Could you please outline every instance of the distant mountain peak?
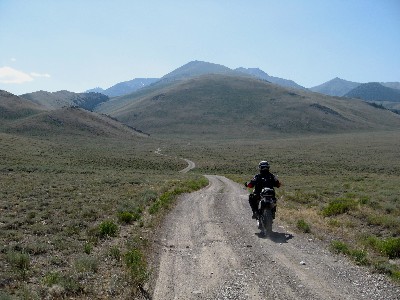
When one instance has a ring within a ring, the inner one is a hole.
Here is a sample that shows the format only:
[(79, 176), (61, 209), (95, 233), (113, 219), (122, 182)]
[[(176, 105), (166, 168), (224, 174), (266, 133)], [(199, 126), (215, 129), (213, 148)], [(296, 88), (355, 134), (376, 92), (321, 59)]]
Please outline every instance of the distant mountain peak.
[(194, 60), (189, 62), (184, 65), (165, 75), (160, 79), (165, 80), (176, 80), (204, 75), (209, 74), (225, 74), (236, 73), (228, 67), (222, 65), (203, 61)]
[(312, 91), (332, 96), (343, 96), (347, 93), (361, 84), (362, 83), (358, 83), (345, 80), (338, 77), (336, 77), (320, 85), (310, 88)]

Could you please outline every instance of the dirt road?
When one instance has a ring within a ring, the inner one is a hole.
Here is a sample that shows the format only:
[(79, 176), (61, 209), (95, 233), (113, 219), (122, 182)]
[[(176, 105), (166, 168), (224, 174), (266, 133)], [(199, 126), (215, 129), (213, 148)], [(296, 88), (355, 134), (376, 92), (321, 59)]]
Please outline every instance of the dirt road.
[(392, 284), (381, 275), (368, 273), (365, 269), (354, 265), (342, 257), (331, 254), (321, 242), (313, 240), (308, 235), (292, 234), (275, 221), (272, 237), (267, 239), (259, 237), (255, 221), (251, 219), (251, 213), (247, 200), (247, 191), (239, 185), (223, 177), (217, 176), (207, 176), (210, 182), (209, 186), (197, 192), (180, 197), (176, 207), (166, 219), (157, 240), (158, 248), (158, 263), (154, 270), (157, 275), (152, 290), (154, 299), (323, 299), (400, 299), (400, 288)]

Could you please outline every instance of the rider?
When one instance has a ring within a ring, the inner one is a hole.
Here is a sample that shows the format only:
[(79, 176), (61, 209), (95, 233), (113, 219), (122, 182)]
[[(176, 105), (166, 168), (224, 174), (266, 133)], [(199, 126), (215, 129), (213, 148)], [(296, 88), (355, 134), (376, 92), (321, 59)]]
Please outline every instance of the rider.
[[(281, 184), (275, 175), (269, 172), (270, 166), (268, 161), (261, 161), (259, 164), (259, 169), (260, 173), (254, 176), (254, 178), (248, 183), (246, 181), (245, 186), (249, 188), (254, 188), (253, 192), (249, 196), (249, 203), (254, 215), (251, 217), (255, 220), (258, 216), (258, 205), (260, 198), (260, 194), (263, 188), (267, 187), (272, 189), (276, 187), (280, 188)], [(275, 210), (274, 213), (275, 216)]]

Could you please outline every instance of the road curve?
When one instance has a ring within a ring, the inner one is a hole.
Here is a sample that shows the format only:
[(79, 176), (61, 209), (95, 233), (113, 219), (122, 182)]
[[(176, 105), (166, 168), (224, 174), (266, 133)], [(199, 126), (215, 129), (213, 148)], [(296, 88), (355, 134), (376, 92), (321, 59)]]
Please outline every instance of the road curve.
[(195, 166), (196, 166), (194, 162), (187, 159), (182, 159), (185, 160), (188, 164), (189, 165), (185, 168), (179, 171), (179, 172), (184, 173), (186, 173), (191, 170), (195, 168)]
[(210, 182), (209, 186), (199, 191), (180, 197), (175, 208), (167, 217), (156, 241), (157, 249), (154, 270), (154, 285), (150, 288), (155, 300), (182, 299), (335, 299), (399, 299), (400, 289), (380, 275), (368, 273), (366, 269), (354, 265), (342, 257), (333, 255), (320, 242), (310, 239), (310, 236), (290, 233), (278, 224), (274, 224), (272, 237), (268, 239), (260, 238), (247, 201), (248, 192), (239, 185), (222, 176), (206, 176)]
[[(184, 158), (180, 158), (183, 160), (187, 162), (188, 166), (185, 168), (179, 171), (181, 173), (186, 173), (195, 168), (196, 166), (194, 162), (190, 160)], [(161, 148), (159, 148), (155, 150), (154, 153), (158, 155), (169, 157), (171, 157), (167, 155), (162, 153), (161, 152)]]

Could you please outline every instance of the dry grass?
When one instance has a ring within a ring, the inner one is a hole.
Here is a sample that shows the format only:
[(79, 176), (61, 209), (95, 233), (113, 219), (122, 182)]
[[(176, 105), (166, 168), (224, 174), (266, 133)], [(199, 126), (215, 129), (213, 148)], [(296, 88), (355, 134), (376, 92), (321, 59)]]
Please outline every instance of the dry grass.
[[(135, 138), (131, 140), (79, 137), (26, 137), (0, 133), (0, 288), (6, 300), (9, 294), (17, 298), (33, 299), (54, 298), (132, 298), (141, 282), (148, 277), (145, 250), (150, 246), (149, 237), (160, 219), (170, 207), (176, 194), (193, 190), (205, 184), (202, 174), (224, 174), (240, 182), (248, 181), (255, 172), (259, 160), (266, 159), (271, 162), (273, 172), (279, 175), (284, 184), (277, 193), (283, 199), (279, 204), (277, 217), (295, 230), (309, 233), (327, 241), (358, 263), (369, 264), (373, 269), (397, 278), (399, 269), (396, 265), (396, 241), (390, 239), (400, 234), (400, 204), (399, 200), (400, 164), (398, 160), (399, 141), (397, 132), (361, 133), (249, 141), (243, 140), (226, 141), (162, 140)], [(322, 211), (338, 199), (352, 203), (348, 210), (325, 217)], [(197, 168), (187, 175), (176, 172), (187, 165), (176, 157), (184, 157), (196, 161)], [(161, 147), (164, 153), (172, 156), (160, 156), (153, 152)], [(384, 252), (392, 254), (390, 261)]]
[[(0, 244), (0, 288), (5, 296), (10, 295), (18, 299), (71, 298), (132, 298), (147, 278), (146, 259), (148, 244), (147, 240), (163, 210), (157, 215), (151, 215), (146, 211), (158, 198), (172, 189), (187, 188), (181, 192), (192, 190), (192, 182), (204, 182), (203, 176), (185, 175), (178, 172), (187, 165), (182, 159), (157, 155), (153, 151), (160, 146), (160, 142), (148, 139), (135, 138), (128, 140), (86, 137), (34, 138), (4, 134), (0, 135)], [(136, 215), (128, 223), (120, 219), (121, 213)]]

